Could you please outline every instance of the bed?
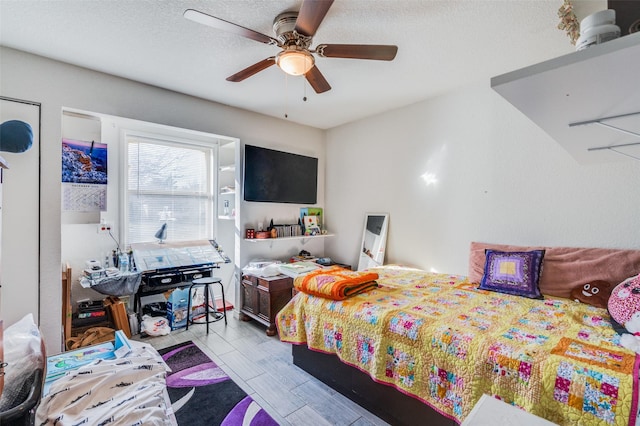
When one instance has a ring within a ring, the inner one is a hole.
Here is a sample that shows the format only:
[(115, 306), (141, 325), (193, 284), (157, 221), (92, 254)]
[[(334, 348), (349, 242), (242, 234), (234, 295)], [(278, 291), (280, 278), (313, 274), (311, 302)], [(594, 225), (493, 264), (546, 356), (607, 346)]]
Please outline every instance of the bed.
[[(635, 425), (638, 409), (638, 356), (620, 345), (620, 337), (606, 309), (570, 300), (569, 295), (573, 287), (592, 280), (605, 280), (616, 284), (640, 272), (640, 251), (627, 250), (508, 246), (473, 242), (470, 248), (469, 272), (467, 276), (431, 273), (397, 265), (387, 265), (367, 271), (378, 273), (378, 286), (343, 300), (335, 300), (300, 292), (277, 315), (277, 326), (281, 340), (293, 344), (294, 363), (392, 424), (413, 424), (454, 425), (462, 422), (484, 393), (558, 424)], [(479, 289), (478, 284), (487, 273), (488, 250), (505, 253), (543, 251), (537, 285), (544, 298), (540, 299)]]

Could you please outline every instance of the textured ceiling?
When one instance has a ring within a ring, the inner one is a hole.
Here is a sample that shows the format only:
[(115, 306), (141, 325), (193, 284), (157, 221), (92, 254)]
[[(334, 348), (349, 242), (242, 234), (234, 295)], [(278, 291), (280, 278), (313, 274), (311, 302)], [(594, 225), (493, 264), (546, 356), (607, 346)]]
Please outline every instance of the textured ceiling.
[[(467, 84), (489, 81), (490, 77), (571, 52), (573, 48), (564, 32), (557, 29), (557, 11), (563, 0), (336, 0), (315, 35), (312, 47), (320, 43), (373, 44), (396, 44), (399, 48), (395, 61), (390, 62), (331, 58), (317, 58), (316, 64), (332, 87), (327, 93), (316, 94), (302, 77), (288, 77), (276, 67), (271, 67), (239, 83), (226, 82), (225, 78), (252, 64), (277, 53), (278, 48), (183, 19), (184, 9), (192, 8), (271, 36), (273, 19), (283, 11), (300, 9), (300, 0), (191, 0), (60, 0), (56, 1), (0, 0), (0, 44), (9, 47), (225, 104), (281, 118), (324, 129), (417, 102)], [(579, 18), (607, 6), (604, 0), (574, 0)]]

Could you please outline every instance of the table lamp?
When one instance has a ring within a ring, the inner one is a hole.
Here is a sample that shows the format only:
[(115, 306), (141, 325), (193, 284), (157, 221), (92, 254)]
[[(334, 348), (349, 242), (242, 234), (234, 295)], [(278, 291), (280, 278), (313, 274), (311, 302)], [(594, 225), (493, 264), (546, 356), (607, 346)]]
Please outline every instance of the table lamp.
[(159, 243), (162, 244), (163, 242), (163, 240), (165, 240), (167, 236), (167, 224), (165, 221), (159, 229), (155, 234), (155, 238), (157, 238), (159, 239)]

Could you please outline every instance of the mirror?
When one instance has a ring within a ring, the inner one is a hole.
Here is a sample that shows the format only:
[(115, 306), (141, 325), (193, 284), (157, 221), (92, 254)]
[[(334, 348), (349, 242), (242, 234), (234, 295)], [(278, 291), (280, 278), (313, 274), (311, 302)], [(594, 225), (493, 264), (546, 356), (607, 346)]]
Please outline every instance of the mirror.
[(389, 214), (377, 214), (369, 213), (365, 215), (365, 222), (362, 241), (357, 271), (372, 267), (381, 266), (384, 262), (384, 258), (386, 245)]

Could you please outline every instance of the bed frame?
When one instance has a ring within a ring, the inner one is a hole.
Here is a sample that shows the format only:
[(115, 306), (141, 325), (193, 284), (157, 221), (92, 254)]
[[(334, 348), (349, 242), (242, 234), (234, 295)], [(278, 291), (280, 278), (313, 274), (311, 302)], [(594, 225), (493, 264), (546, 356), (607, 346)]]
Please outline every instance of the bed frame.
[(337, 356), (309, 350), (305, 345), (292, 345), (293, 360), (294, 364), (353, 401), (390, 424), (402, 426), (414, 425), (418, 422), (432, 426), (453, 426), (457, 424), (454, 420), (447, 418), (420, 401), (401, 392), (390, 386), (373, 381), (369, 375), (340, 361)]

